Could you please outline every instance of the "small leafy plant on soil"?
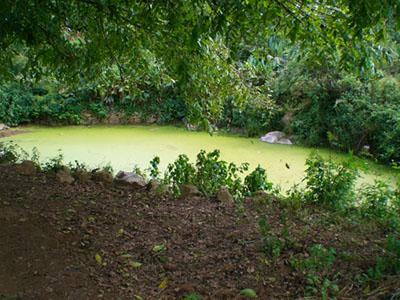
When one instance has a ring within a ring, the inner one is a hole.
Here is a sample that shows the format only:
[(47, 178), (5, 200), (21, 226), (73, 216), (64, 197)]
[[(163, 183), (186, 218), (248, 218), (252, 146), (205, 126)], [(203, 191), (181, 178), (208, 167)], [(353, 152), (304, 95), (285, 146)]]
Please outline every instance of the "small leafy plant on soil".
[(337, 209), (345, 209), (354, 198), (354, 185), (358, 175), (356, 169), (348, 162), (336, 163), (331, 159), (325, 160), (320, 156), (316, 154), (312, 154), (306, 161), (306, 175), (303, 180), (306, 182), (306, 186), (303, 192), (303, 200), (307, 203), (315, 204)]
[(64, 165), (64, 156), (61, 152), (61, 150), (59, 150), (57, 155), (46, 162), (44, 164), (42, 168), (44, 172), (56, 172), (62, 169)]
[(256, 192), (261, 190), (266, 191), (270, 191), (273, 187), (272, 183), (267, 180), (267, 177), (266, 170), (259, 165), (258, 165), (256, 169), (246, 176), (244, 181), (245, 187), (245, 193), (249, 195)]
[(184, 298), (184, 300), (200, 300), (202, 299), (201, 295), (200, 295), (196, 293), (191, 293), (187, 295)]
[(150, 162), (150, 166), (149, 170), (150, 172), (150, 176), (152, 179), (156, 179), (159, 178), (160, 174), (159, 166), (160, 162), (160, 158), (157, 156), (155, 156)]
[(271, 227), (268, 223), (266, 216), (262, 216), (260, 219), (258, 224), (262, 238), (262, 252), (266, 255), (270, 257), (275, 259), (279, 257), (283, 249), (284, 245), (282, 241), (271, 231)]
[(306, 296), (317, 296), (319, 293), (323, 300), (332, 299), (338, 291), (338, 287), (328, 276), (336, 258), (336, 251), (332, 248), (325, 248), (322, 244), (317, 244), (310, 247), (308, 257), (302, 259), (294, 257), (290, 260), (290, 264), (295, 270), (304, 274), (305, 276), (305, 285), (306, 283), (305, 292)]
[(21, 148), (21, 147), (16, 144), (12, 142), (7, 142), (9, 143), (0, 143), (0, 163), (7, 163), (5, 162), (11, 163), (15, 163), (22, 160), (27, 159), (28, 155), (28, 153)]
[(390, 235), (387, 240), (385, 248), (384, 255), (378, 258), (374, 267), (370, 268), (367, 273), (362, 276), (364, 285), (366, 284), (370, 285), (379, 282), (384, 276), (391, 275), (396, 275), (400, 274), (400, 239), (395, 237), (394, 235)]
[(165, 182), (171, 185), (175, 195), (179, 195), (180, 191), (180, 185), (185, 184), (192, 184), (198, 187), (201, 193), (208, 197), (214, 196), (221, 187), (227, 187), (235, 198), (239, 199), (251, 194), (256, 191), (261, 190), (272, 190), (272, 184), (267, 181), (266, 171), (259, 166), (242, 180), (242, 175), (248, 170), (249, 166), (246, 162), (238, 166), (233, 163), (229, 163), (220, 159), (220, 150), (215, 150), (208, 153), (202, 149), (197, 156), (195, 164), (190, 163), (189, 158), (185, 155), (180, 155), (174, 163), (168, 165), (166, 173), (164, 178)]
[(378, 220), (380, 223), (391, 231), (393, 231), (400, 228), (400, 199), (399, 188), (396, 189), (385, 182), (378, 180), (373, 184), (367, 185), (363, 185), (358, 194), (360, 201), (360, 211), (363, 217), (370, 219)]

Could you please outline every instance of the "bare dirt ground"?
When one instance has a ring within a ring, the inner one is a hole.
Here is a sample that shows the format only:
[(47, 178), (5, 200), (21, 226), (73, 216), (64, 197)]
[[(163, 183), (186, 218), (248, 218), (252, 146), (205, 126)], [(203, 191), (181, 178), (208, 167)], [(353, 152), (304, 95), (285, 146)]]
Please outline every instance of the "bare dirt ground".
[(6, 130), (0, 130), (0, 138), (10, 137), (11, 136), (26, 133), (30, 131), (19, 129), (8, 129)]
[[(32, 176), (21, 175), (14, 166), (0, 165), (0, 299), (183, 299), (194, 294), (201, 295), (202, 299), (245, 299), (240, 294), (241, 289), (250, 288), (257, 292), (258, 299), (295, 299), (303, 297), (306, 287), (305, 275), (292, 269), (289, 262), (293, 256), (307, 257), (308, 246), (318, 243), (335, 248), (338, 254), (330, 274), (339, 274), (336, 279), (340, 288), (338, 299), (381, 298), (390, 295), (399, 287), (394, 279), (387, 280), (378, 292), (364, 292), (354, 284), (354, 278), (372, 266), (385, 240), (385, 233), (372, 224), (362, 229), (356, 224), (341, 222), (336, 223), (322, 212), (291, 213), (287, 211), (290, 236), (294, 242), (276, 259), (267, 258), (261, 251), (262, 241), (258, 224), (260, 214), (266, 215), (273, 231), (279, 235), (282, 229), (281, 212), (286, 209), (273, 201), (268, 205), (257, 205), (253, 202), (247, 202), (242, 210), (210, 200), (199, 197), (188, 199), (173, 199), (166, 196), (161, 197), (144, 190), (137, 190), (89, 181), (85, 183), (60, 184), (53, 177), (42, 173)], [(321, 224), (314, 220), (325, 220), (326, 224)]]

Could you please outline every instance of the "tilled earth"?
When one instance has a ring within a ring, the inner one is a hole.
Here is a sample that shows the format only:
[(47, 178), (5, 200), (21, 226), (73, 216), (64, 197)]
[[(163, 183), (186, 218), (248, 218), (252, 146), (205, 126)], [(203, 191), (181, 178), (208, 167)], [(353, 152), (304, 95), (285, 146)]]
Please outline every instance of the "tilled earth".
[[(60, 184), (52, 176), (41, 173), (31, 176), (20, 175), (14, 166), (2, 165), (0, 169), (0, 299), (182, 299), (195, 293), (206, 299), (241, 299), (240, 291), (248, 287), (256, 291), (259, 299), (287, 299), (302, 298), (306, 289), (304, 274), (294, 271), (290, 266), (289, 259), (294, 256), (307, 256), (307, 249), (312, 244), (321, 243), (347, 253), (342, 259), (339, 255), (332, 272), (341, 274), (337, 278), (343, 298), (360, 298), (363, 292), (352, 283), (354, 276), (366, 271), (374, 262), (374, 257), (379, 254), (385, 235), (373, 225), (361, 233), (355, 224), (320, 224), (313, 219), (321, 219), (321, 212), (308, 212), (306, 218), (300, 214), (289, 215), (289, 230), (294, 242), (278, 259), (267, 258), (261, 251), (262, 241), (258, 224), (260, 214), (266, 215), (273, 231), (279, 233), (282, 229), (279, 203), (261, 207), (248, 200), (242, 209), (199, 197), (184, 199), (173, 199), (166, 196), (162, 197), (147, 191), (89, 181), (70, 185)], [(386, 295), (397, 288), (390, 283), (383, 289)], [(377, 294), (371, 293), (364, 298), (378, 298)]]

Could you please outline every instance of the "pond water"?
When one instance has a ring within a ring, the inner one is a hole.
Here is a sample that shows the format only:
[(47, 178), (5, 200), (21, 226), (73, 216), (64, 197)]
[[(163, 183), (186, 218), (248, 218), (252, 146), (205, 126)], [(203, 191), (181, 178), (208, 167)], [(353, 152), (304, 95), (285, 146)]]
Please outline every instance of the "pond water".
[[(63, 154), (66, 162), (77, 160), (84, 163), (93, 168), (110, 164), (115, 171), (122, 170), (132, 170), (135, 164), (142, 168), (147, 168), (151, 159), (157, 154), (161, 159), (160, 169), (165, 169), (166, 165), (174, 160), (182, 153), (186, 154), (193, 160), (198, 152), (202, 149), (209, 151), (219, 148), (222, 159), (239, 164), (247, 161), (252, 169), (259, 164), (267, 170), (269, 180), (285, 189), (301, 181), (304, 175), (305, 161), (312, 151), (316, 151), (324, 157), (331, 157), (336, 160), (349, 159), (349, 155), (341, 154), (331, 150), (323, 149), (315, 149), (297, 146), (279, 145), (273, 145), (261, 142), (256, 138), (248, 138), (230, 135), (210, 135), (204, 132), (190, 132), (185, 129), (171, 126), (157, 126), (98, 126), (88, 127), (82, 126), (60, 127), (28, 127), (24, 128), (28, 133), (13, 136), (2, 140), (13, 140), (27, 151), (31, 151), (33, 147), (37, 147), (41, 156), (41, 160), (46, 160), (57, 155), (60, 149)], [(376, 177), (394, 182), (395, 170), (376, 164), (371, 161), (357, 159), (358, 162), (368, 169), (363, 171), (359, 184), (365, 182), (373, 182)]]

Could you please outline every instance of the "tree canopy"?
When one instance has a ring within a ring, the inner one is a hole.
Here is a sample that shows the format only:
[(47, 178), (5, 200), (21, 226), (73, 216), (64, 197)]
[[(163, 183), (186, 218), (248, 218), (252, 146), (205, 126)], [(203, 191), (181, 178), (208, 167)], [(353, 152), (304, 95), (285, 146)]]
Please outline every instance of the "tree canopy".
[(385, 54), (384, 48), (376, 44), (377, 40), (384, 40), (388, 30), (398, 28), (399, 22), (400, 5), (398, 0), (321, 0), (292, 0), (288, 1), (274, 0), (195, 0), (151, 1), (107, 0), (73, 0), (69, 1), (47, 0), (3, 0), (0, 15), (0, 38), (2, 74), (7, 74), (17, 55), (22, 53), (26, 60), (24, 68), (33, 72), (34, 76), (50, 71), (65, 79), (89, 78), (98, 75), (99, 70), (111, 65), (116, 66), (121, 79), (130, 64), (137, 64), (142, 48), (152, 52), (165, 63), (166, 67), (179, 76), (184, 76), (189, 57), (200, 53), (200, 47), (210, 39), (220, 39), (231, 51), (229, 55), (233, 57), (239, 55), (238, 46), (244, 42), (248, 45), (258, 45), (266, 42), (266, 37), (278, 36), (293, 42), (306, 51), (312, 61), (324, 61), (328, 56), (345, 67), (349, 64), (367, 66), (371, 63), (368, 57)]

